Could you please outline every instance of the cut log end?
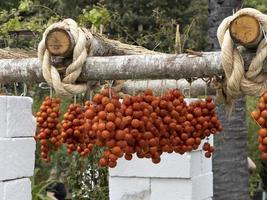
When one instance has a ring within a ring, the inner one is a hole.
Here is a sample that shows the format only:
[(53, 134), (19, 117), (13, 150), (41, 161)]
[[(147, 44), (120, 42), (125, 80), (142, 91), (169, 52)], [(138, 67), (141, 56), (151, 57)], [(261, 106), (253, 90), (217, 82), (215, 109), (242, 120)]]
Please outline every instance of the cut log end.
[(46, 47), (50, 54), (51, 54), (54, 56), (61, 56), (65, 57), (69, 56), (72, 52), (74, 45), (74, 41), (70, 33), (64, 30), (60, 29), (52, 29), (47, 35), (45, 43)]
[(248, 48), (251, 48), (256, 47), (261, 40), (262, 38), (262, 34), (260, 25), (257, 19), (251, 16), (247, 15), (241, 15), (231, 22), (230, 27), (230, 34), (232, 38), (235, 42), (240, 44)]

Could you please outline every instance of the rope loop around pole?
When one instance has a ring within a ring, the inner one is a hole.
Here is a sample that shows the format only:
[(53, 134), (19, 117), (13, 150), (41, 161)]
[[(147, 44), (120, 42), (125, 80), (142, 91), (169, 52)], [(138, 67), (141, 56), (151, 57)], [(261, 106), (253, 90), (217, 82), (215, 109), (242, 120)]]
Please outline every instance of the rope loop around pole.
[[(38, 57), (42, 64), (42, 72), (45, 79), (49, 85), (53, 87), (58, 94), (64, 96), (72, 96), (81, 93), (85, 92), (87, 88), (87, 84), (75, 84), (75, 82), (80, 75), (84, 64), (86, 61), (87, 56), (86, 41), (86, 36), (84, 32), (77, 24), (74, 20), (70, 19), (65, 19), (65, 20), (53, 24), (48, 27), (43, 34), (42, 39), (38, 46)], [(51, 63), (51, 56), (49, 52), (46, 48), (45, 43), (46, 38), (49, 32), (55, 28), (59, 28), (70, 32), (73, 37), (75, 44), (73, 52), (73, 58), (72, 62), (66, 69), (65, 75), (62, 81), (58, 71)]]
[(266, 32), (267, 30), (267, 15), (262, 13), (257, 10), (250, 8), (245, 8), (240, 10), (231, 16), (224, 19), (220, 25), (217, 31), (217, 37), (219, 41), (221, 48), (222, 64), (225, 74), (225, 83), (222, 84), (224, 96), (224, 100), (225, 104), (229, 106), (230, 110), (232, 110), (234, 104), (234, 100), (241, 94), (252, 96), (261, 96), (267, 88), (267, 75), (263, 73), (263, 68), (264, 62), (267, 56), (267, 44), (265, 38), (262, 39), (258, 45), (255, 57), (252, 60), (249, 66), (247, 71), (245, 71), (243, 59), (238, 47), (234, 42), (230, 35), (229, 29), (230, 23), (238, 17), (244, 15), (248, 15), (253, 17), (257, 19), (262, 29)]

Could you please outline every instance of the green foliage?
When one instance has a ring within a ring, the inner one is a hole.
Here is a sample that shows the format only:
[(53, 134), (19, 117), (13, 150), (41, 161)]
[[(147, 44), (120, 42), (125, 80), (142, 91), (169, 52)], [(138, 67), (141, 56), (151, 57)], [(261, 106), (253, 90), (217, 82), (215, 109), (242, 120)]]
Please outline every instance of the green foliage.
[(49, 172), (53, 169), (56, 173), (52, 180), (59, 180), (65, 183), (66, 187), (72, 189), (72, 199), (85, 199), (104, 200), (108, 200), (108, 173), (107, 168), (98, 168), (98, 160), (102, 151), (101, 149), (97, 148), (87, 157), (82, 157), (76, 153), (69, 155), (66, 152), (66, 147), (62, 147), (59, 151), (52, 153), (52, 162), (48, 164), (43, 163), (39, 163), (39, 165), (42, 169), (37, 177), (38, 185), (44, 185), (45, 180), (47, 180), (51, 175), (48, 173), (44, 174), (44, 171)]
[(67, 177), (67, 182), (69, 186), (73, 189), (73, 195), (72, 193), (74, 199), (83, 199), (104, 200), (108, 200), (108, 172), (107, 168), (99, 168), (98, 163), (98, 159), (100, 158), (102, 151), (101, 149), (96, 147), (93, 151), (87, 158), (83, 158), (76, 154), (72, 157), (75, 162), (70, 163), (68, 176)]
[(21, 0), (19, 5), (18, 10), (19, 10), (23, 12), (31, 11), (30, 10), (30, 9), (33, 3), (31, 0)]
[(0, 1), (0, 8), (5, 9), (10, 9), (18, 6), (19, 2), (19, 0), (10, 0), (6, 1)]
[[(59, 20), (61, 17), (50, 8), (39, 4), (37, 0), (22, 0), (18, 2), (18, 6), (9, 10), (5, 10), (0, 8), (0, 38), (6, 39), (10, 47), (16, 46), (21, 47), (36, 47), (41, 37), (42, 32), (51, 24)], [(24, 41), (19, 41), (19, 44), (17, 44), (17, 41), (9, 35), (9, 31), (17, 31), (19, 30), (29, 30), (33, 32), (36, 37), (32, 37), (30, 40)]]
[[(207, 46), (207, 18), (208, 14), (207, 3), (205, 0), (193, 0), (171, 1), (173, 0), (162, 1), (156, 0), (152, 1), (140, 0), (136, 1), (94, 0), (90, 1), (82, 0), (21, 0), (13, 3), (14, 7), (8, 9), (0, 9), (0, 37), (5, 38), (11, 47), (17, 45), (13, 38), (8, 35), (9, 31), (24, 29), (32, 30), (35, 34), (35, 37), (28, 41), (28, 46), (35, 47), (40, 39), (42, 33), (47, 26), (60, 19), (70, 17), (76, 19), (82, 26), (89, 27), (93, 25), (98, 28), (103, 25), (108, 35), (115, 39), (119, 39), (126, 42), (147, 47), (147, 48), (165, 52), (174, 52), (176, 26), (177, 22), (181, 28), (181, 37), (185, 48), (191, 48), (197, 50), (204, 50)], [(18, 47), (27, 46), (25, 41), (19, 41)], [(5, 8), (13, 4), (6, 4), (2, 6)]]
[(245, 0), (244, 3), (246, 7), (251, 7), (257, 9), (262, 12), (266, 14), (267, 14), (267, 0)]
[(93, 6), (93, 8), (87, 7), (86, 8), (82, 10), (82, 14), (78, 16), (78, 20), (80, 25), (82, 26), (89, 27), (88, 22), (98, 28), (100, 28), (100, 25), (106, 25), (110, 20), (110, 16), (109, 12), (106, 8), (98, 6)]
[[(103, 2), (111, 14), (111, 20), (108, 32), (112, 37), (131, 43), (147, 47), (147, 48), (165, 52), (174, 52), (175, 40), (176, 24), (178, 23), (180, 27), (182, 39), (187, 37), (188, 39), (183, 47), (190, 48), (197, 50), (204, 50), (207, 46), (207, 34), (208, 26), (207, 22), (208, 12), (207, 2), (204, 0), (191, 0), (173, 1), (169, 0), (165, 1), (158, 1), (160, 0), (149, 1), (142, 0), (132, 1), (128, 0), (124, 1), (106, 0)], [(190, 31), (188, 33), (187, 31), (191, 25)], [(196, 21), (193, 24), (192, 21)]]

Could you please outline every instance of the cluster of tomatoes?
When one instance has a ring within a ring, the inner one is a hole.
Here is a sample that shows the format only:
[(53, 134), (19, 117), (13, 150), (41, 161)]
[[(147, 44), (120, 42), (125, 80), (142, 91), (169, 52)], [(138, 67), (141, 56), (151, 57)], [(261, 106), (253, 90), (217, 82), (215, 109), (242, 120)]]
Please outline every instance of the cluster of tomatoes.
[(37, 120), (37, 124), (39, 128), (39, 132), (36, 136), (36, 140), (40, 141), (41, 147), (41, 155), (42, 159), (48, 162), (50, 161), (50, 158), (48, 154), (49, 150), (53, 150), (55, 151), (60, 147), (63, 142), (61, 135), (61, 127), (59, 119), (60, 115), (59, 107), (60, 101), (59, 99), (52, 98), (47, 96), (40, 107), (40, 111), (36, 113)]
[[(140, 158), (150, 158), (153, 163), (159, 163), (163, 152), (171, 153), (175, 152), (181, 154), (191, 151), (198, 148), (202, 140), (217, 132), (223, 130), (215, 112), (215, 106), (210, 96), (204, 100), (198, 100), (187, 105), (181, 92), (178, 89), (170, 90), (161, 96), (155, 96), (152, 91), (148, 89), (142, 93), (135, 96), (127, 96), (121, 101), (115, 92), (107, 88), (94, 96), (91, 102), (87, 101), (83, 108), (78, 104), (69, 106), (68, 112), (64, 116), (62, 123), (62, 128), (60, 141), (67, 144), (68, 153), (76, 151), (83, 156), (88, 155), (92, 150), (94, 145), (104, 148), (103, 153), (99, 161), (99, 165), (103, 167), (108, 166), (112, 168), (116, 166), (118, 158), (123, 157), (127, 160), (131, 160), (134, 153)], [(214, 149), (207, 141), (202, 148), (206, 151), (205, 156), (210, 157)]]
[(90, 128), (86, 122), (83, 107), (79, 104), (70, 104), (67, 113), (64, 114), (64, 118), (61, 123), (62, 123), (62, 130), (61, 135), (63, 139), (63, 142), (67, 144), (67, 150), (70, 155), (73, 151), (77, 151), (81, 156), (85, 156), (89, 154), (92, 150), (93, 149), (93, 145), (90, 139), (88, 134), (86, 133)]
[(261, 152), (261, 155), (262, 159), (267, 160), (267, 105), (267, 92), (265, 92), (260, 98), (257, 107), (258, 109), (252, 112), (251, 114), (252, 118), (256, 121), (259, 126), (261, 127), (258, 132), (258, 138), (259, 144), (258, 148)]

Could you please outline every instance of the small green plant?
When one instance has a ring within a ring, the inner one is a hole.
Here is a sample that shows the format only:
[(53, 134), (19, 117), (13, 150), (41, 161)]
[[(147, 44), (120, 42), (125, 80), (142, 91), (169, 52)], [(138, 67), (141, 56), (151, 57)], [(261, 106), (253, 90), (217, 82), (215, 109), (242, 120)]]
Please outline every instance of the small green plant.
[(21, 0), (18, 8), (20, 11), (29, 11), (31, 7), (33, 4), (34, 3), (30, 0)]
[(75, 199), (82, 199), (105, 200), (109, 200), (108, 193), (108, 172), (107, 168), (100, 168), (97, 161), (99, 158), (102, 152), (101, 148), (94, 147), (96, 148), (93, 151), (87, 158), (83, 158), (77, 154), (73, 154), (73, 162), (70, 163), (69, 168), (67, 179), (68, 186), (71, 188), (73, 192), (71, 196)]
[(35, 169), (33, 177), (31, 177), (32, 193), (32, 200), (51, 200), (50, 198), (46, 196), (46, 188), (51, 184), (56, 182), (54, 181), (42, 181), (37, 183), (36, 178), (37, 175), (40, 170), (41, 169)]

